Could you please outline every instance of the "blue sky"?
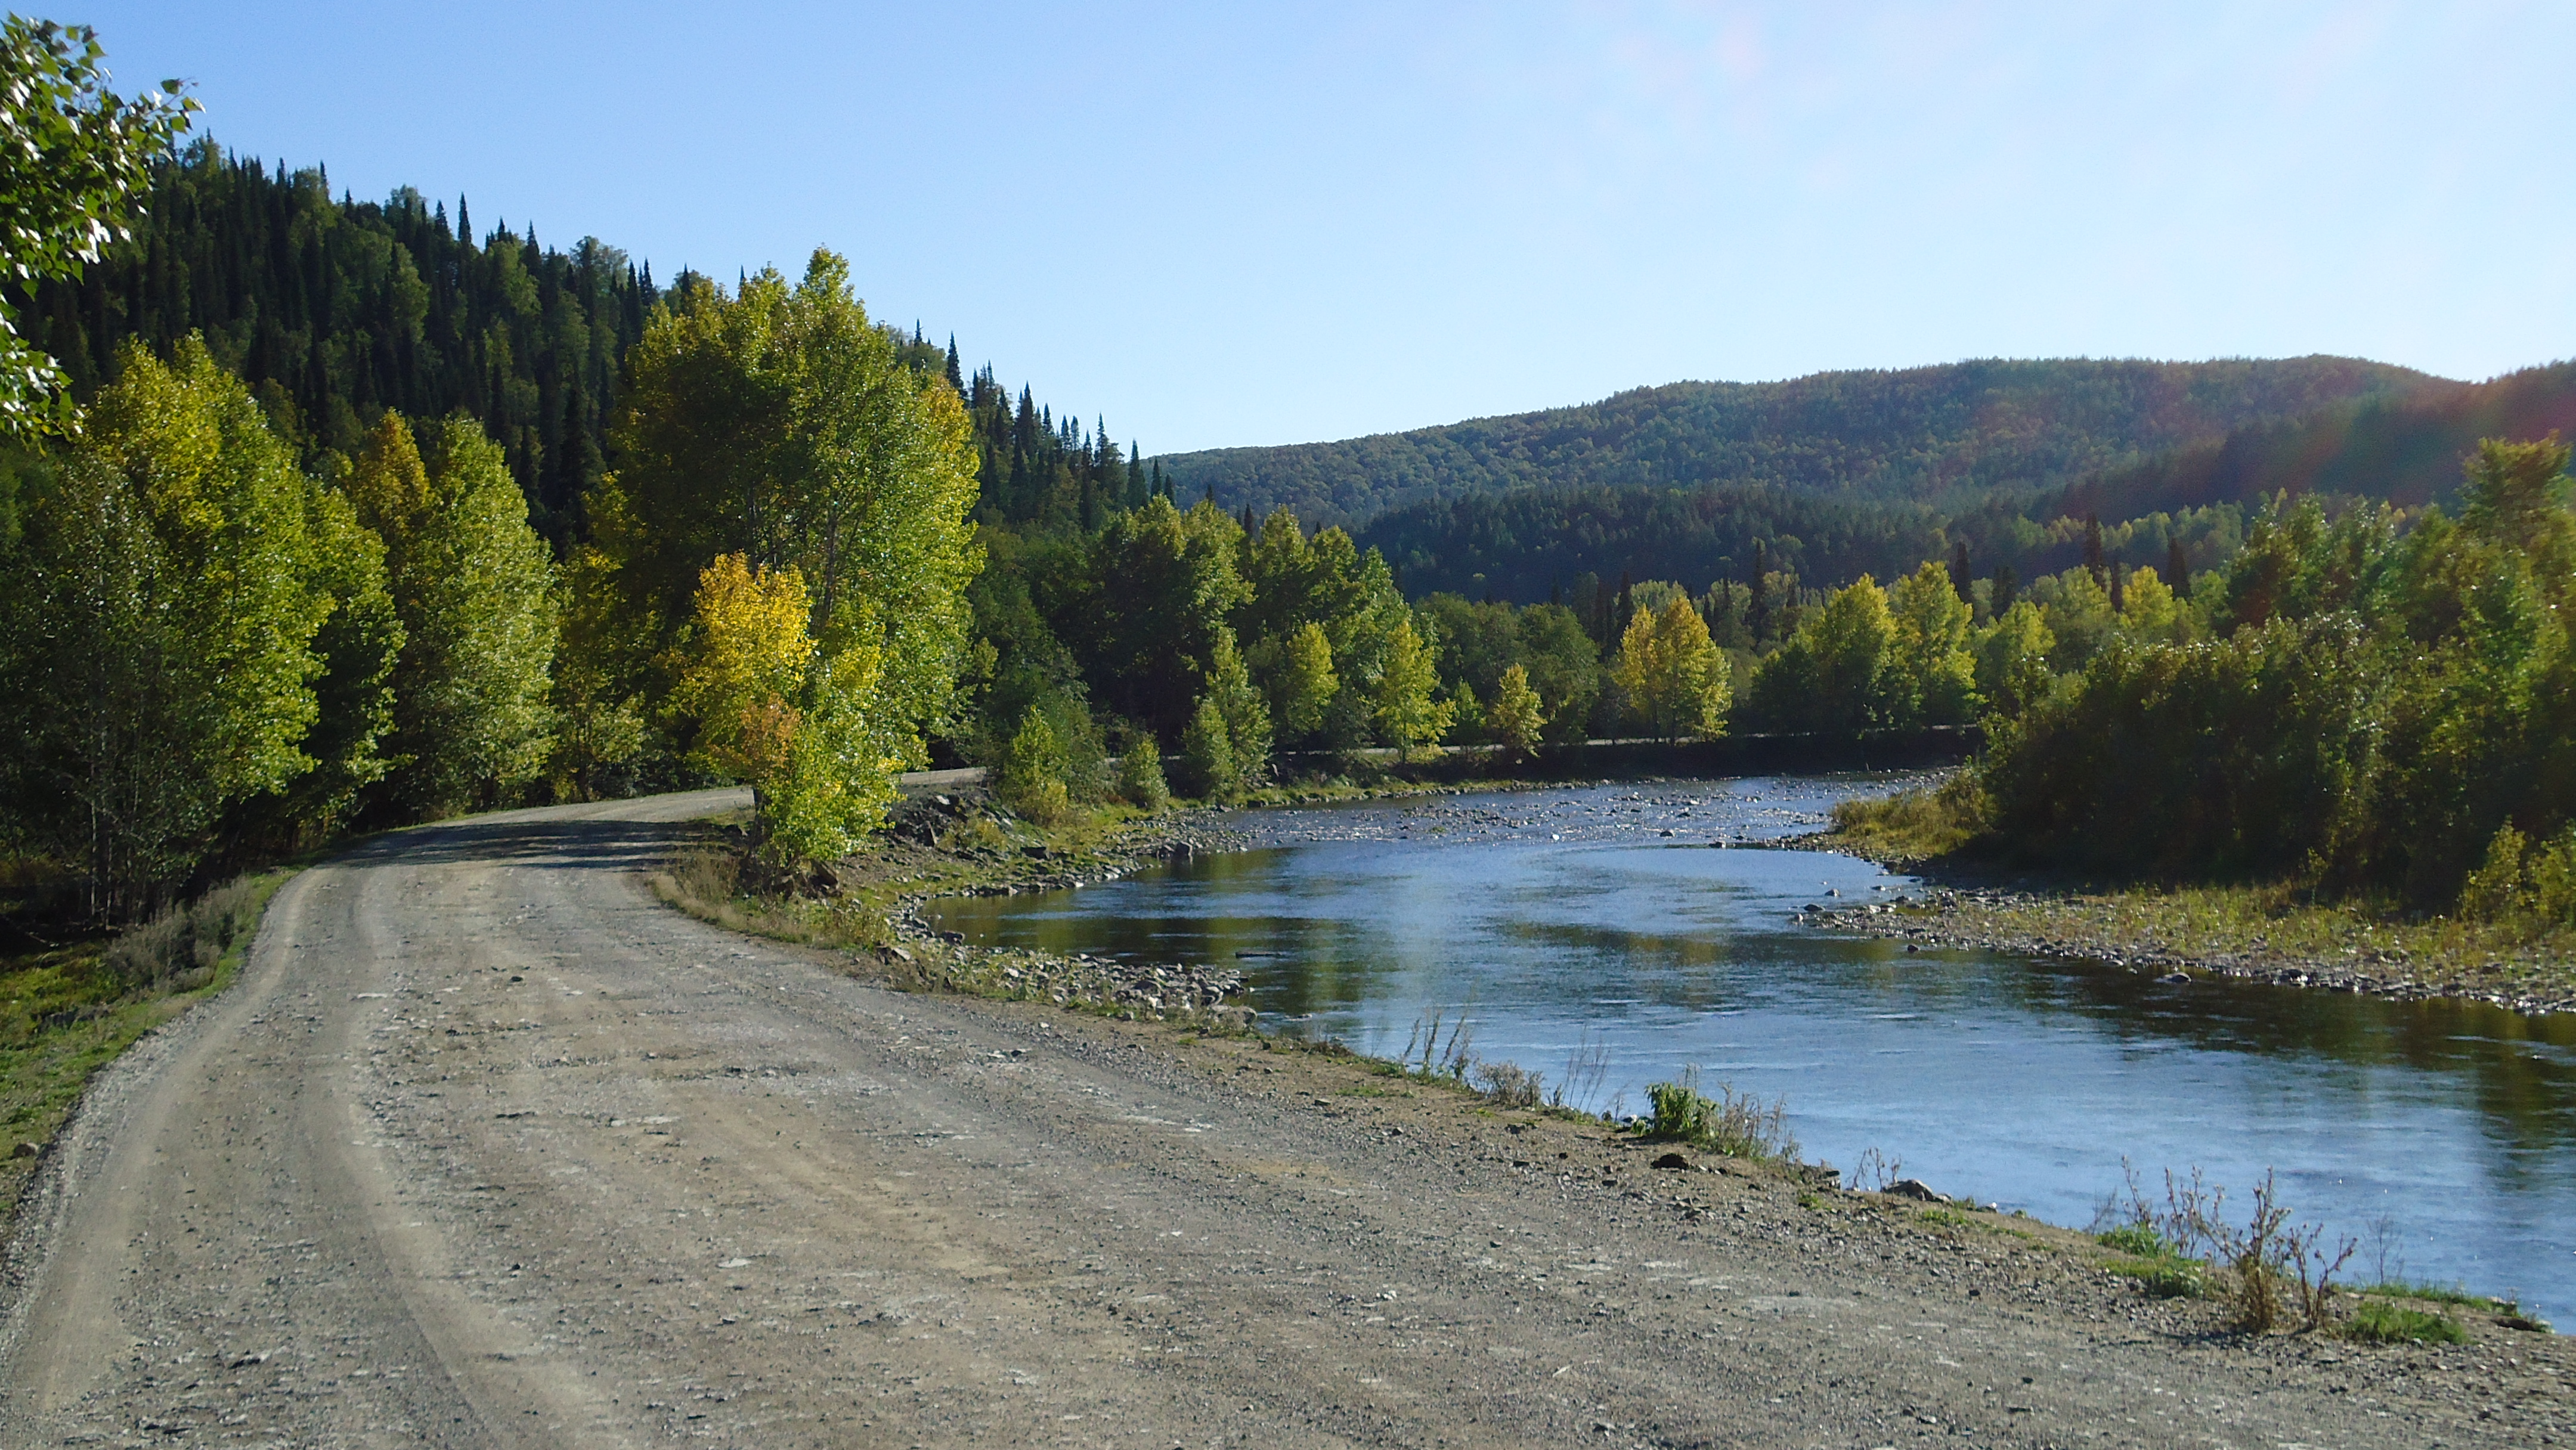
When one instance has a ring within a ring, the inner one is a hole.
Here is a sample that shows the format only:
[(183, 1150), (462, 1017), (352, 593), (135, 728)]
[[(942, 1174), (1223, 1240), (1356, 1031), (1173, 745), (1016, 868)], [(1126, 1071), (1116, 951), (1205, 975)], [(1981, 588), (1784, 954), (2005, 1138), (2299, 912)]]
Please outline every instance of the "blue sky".
[(187, 76), (219, 142), (273, 160), (327, 164), (334, 185), (373, 198), (406, 183), (564, 245), (591, 233), (671, 272), (800, 265), (816, 244), (846, 252), (877, 315), (957, 337), (966, 356), (1154, 452), (1339, 437), (1580, 401), (1679, 378), (1752, 380), (1979, 357), (2354, 354), (2470, 378), (2576, 354), (2574, 5), (1894, 5), (897, 5), (195, 4), (40, 10), (99, 27), (122, 89)]

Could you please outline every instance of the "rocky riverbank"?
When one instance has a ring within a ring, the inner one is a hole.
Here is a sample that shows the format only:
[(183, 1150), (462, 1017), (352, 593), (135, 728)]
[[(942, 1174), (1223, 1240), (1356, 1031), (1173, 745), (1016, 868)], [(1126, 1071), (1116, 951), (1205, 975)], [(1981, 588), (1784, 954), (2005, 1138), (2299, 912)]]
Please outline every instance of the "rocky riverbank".
[(887, 848), (869, 861), (895, 891), (884, 912), (890, 937), (876, 948), (876, 957), (895, 977), (986, 997), (1050, 1002), (1136, 1020), (1189, 1020), (1226, 1030), (1248, 1030), (1255, 1014), (1235, 1001), (1245, 986), (1240, 972), (1206, 965), (979, 947), (927, 923), (919, 908), (930, 899), (1079, 889), (1198, 854), (1243, 848), (1247, 838), (1220, 823), (1220, 812), (1170, 811), (1067, 832), (1045, 833), (999, 809), (979, 791), (919, 793), (900, 803), (886, 833)]
[[(1904, 941), (1910, 947), (1975, 949), (2022, 956), (2087, 960), (2159, 976), (2211, 976), (2412, 1001), (2446, 999), (2480, 1002), (2524, 1014), (2576, 1012), (2576, 988), (2565, 963), (2538, 952), (2519, 955), (2450, 947), (2436, 931), (2375, 923), (2324, 908), (2298, 908), (2267, 915), (2243, 893), (2133, 890), (2092, 893), (1990, 885), (1945, 885), (1936, 869), (1926, 891), (1837, 907), (1816, 902), (1799, 914), (1810, 924)], [(1848, 851), (1849, 846), (1826, 834), (1794, 842), (1803, 848)]]

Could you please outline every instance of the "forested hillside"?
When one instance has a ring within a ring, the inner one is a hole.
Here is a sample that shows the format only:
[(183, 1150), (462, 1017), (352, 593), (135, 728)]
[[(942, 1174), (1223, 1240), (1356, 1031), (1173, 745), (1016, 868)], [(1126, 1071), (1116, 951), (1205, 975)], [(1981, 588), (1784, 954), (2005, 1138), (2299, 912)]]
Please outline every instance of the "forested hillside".
[(1511, 489), (1391, 510), (1358, 531), (1363, 543), (1383, 550), (1411, 593), (1439, 590), (1525, 602), (1555, 597), (1588, 575), (1704, 581), (1747, 578), (1758, 542), (1768, 566), (1823, 585), (1903, 571), (1922, 558), (1955, 559), (1962, 546), (1980, 576), (2002, 568), (2026, 580), (2079, 564), (2095, 527), (2108, 560), (2162, 563), (2179, 543), (2192, 567), (2209, 568), (2233, 554), (2250, 513), (2276, 494), (2392, 503), (2412, 510), (2455, 495), (2461, 483), (2460, 460), (2487, 436), (2527, 441), (2576, 427), (2576, 362), (2528, 369), (2481, 384), (2424, 383), (2408, 393), (2331, 406), (2300, 418), (2261, 420), (2225, 435), (2044, 491), (1953, 492), (1940, 502), (1829, 495), (1780, 487), (1709, 485), (1684, 490), (1590, 485)]
[(2257, 419), (2299, 417), (2344, 401), (2440, 385), (2425, 374), (2360, 360), (2320, 357), (2180, 363), (2078, 360), (1986, 360), (1897, 371), (1836, 372), (1765, 384), (1686, 382), (1622, 393), (1597, 403), (1336, 442), (1187, 453), (1158, 460), (1184, 496), (1212, 489), (1221, 505), (1262, 513), (1284, 506), (1311, 520), (1357, 525), (1387, 510), (1515, 487), (1769, 485), (1802, 491), (1936, 502), (1973, 490), (2060, 488), (2080, 477), (2227, 433)]
[[(155, 167), (131, 236), (75, 278), (40, 282), (22, 308), (27, 340), (59, 361), (78, 402), (95, 396), (129, 340), (165, 358), (181, 339), (197, 333), (220, 365), (246, 380), (271, 424), (309, 470), (355, 455), (382, 412), (437, 419), (461, 411), (481, 421), (530, 504), (532, 521), (559, 552), (588, 536), (582, 502), (607, 470), (621, 365), (665, 294), (646, 264), (591, 236), (559, 251), (501, 220), (477, 238), (467, 198), (429, 200), (406, 186), (381, 203), (333, 196), (325, 169), (270, 168), (201, 139)], [(944, 352), (915, 331), (887, 333), (915, 373), (943, 372), (970, 403), (990, 520), (1099, 520), (1102, 510), (1141, 501), (1153, 477), (1102, 435), (1037, 403), (1024, 386), (1015, 399), (986, 369), (963, 377), (953, 340)]]
[(2278, 492), (2362, 497), (2414, 508), (2456, 495), (2463, 481), (2459, 460), (2483, 438), (2537, 439), (2551, 432), (2576, 433), (2576, 361), (2520, 370), (2479, 384), (2427, 384), (2403, 394), (2375, 397), (2302, 417), (2259, 420), (2227, 434), (2081, 480), (2041, 506), (2063, 513), (2133, 513), (2255, 501)]

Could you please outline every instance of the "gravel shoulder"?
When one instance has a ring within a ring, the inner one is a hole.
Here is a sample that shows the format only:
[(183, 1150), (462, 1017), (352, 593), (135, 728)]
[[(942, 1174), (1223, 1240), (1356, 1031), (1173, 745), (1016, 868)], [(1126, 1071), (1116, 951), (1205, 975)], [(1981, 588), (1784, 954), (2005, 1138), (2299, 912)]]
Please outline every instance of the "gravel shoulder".
[(2064, 1230), (1811, 1187), (1727, 1161), (1674, 1172), (1587, 1124), (1494, 1108), (1339, 1057), (1026, 1003), (893, 991), (847, 955), (733, 935), (659, 904), (644, 884), (678, 822), (740, 804), (712, 793), (485, 817), (386, 836), (300, 875), (279, 894), (237, 984), (104, 1074), (32, 1188), (0, 1307), (0, 1443), (521, 1446), (802, 1445), (2523, 1445), (2576, 1437), (2566, 1340), (2482, 1328), (2468, 1347), (2374, 1349), (2308, 1335), (2242, 1340), (2214, 1332), (2206, 1306), (2142, 1298)]

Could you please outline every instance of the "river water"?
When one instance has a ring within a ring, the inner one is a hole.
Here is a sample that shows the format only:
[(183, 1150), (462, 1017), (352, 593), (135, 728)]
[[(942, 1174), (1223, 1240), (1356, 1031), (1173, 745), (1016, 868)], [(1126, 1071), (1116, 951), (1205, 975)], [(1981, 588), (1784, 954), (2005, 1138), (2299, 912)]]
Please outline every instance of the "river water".
[(1245, 973), (1264, 1026), (1394, 1057), (1433, 1014), (1469, 1020), (1473, 1054), (1544, 1072), (1553, 1090), (1587, 1049), (1601, 1066), (1578, 1075), (1574, 1094), (1591, 1110), (1642, 1110), (1644, 1085), (1695, 1064), (1707, 1082), (1784, 1100), (1804, 1156), (1851, 1170), (1871, 1151), (1943, 1191), (2081, 1227), (2133, 1168), (2160, 1203), (2165, 1170), (2199, 1170), (2237, 1205), (2268, 1170), (2296, 1215), (2359, 1241), (2346, 1282), (2398, 1277), (2520, 1296), (2529, 1309), (2567, 1324), (2576, 1309), (2576, 1015), (2530, 1018), (2479, 1005), (2412, 1003), (2210, 980), (2172, 986), (2123, 969), (1972, 951), (1924, 950), (1793, 922), (1798, 906), (1887, 900), (1920, 884), (1849, 857), (1739, 846), (1814, 828), (1834, 800), (1886, 782), (1847, 778), (1669, 782), (1241, 813), (1231, 819), (1271, 844), (1068, 891), (935, 902), (929, 916), (979, 943), (1230, 966)]

